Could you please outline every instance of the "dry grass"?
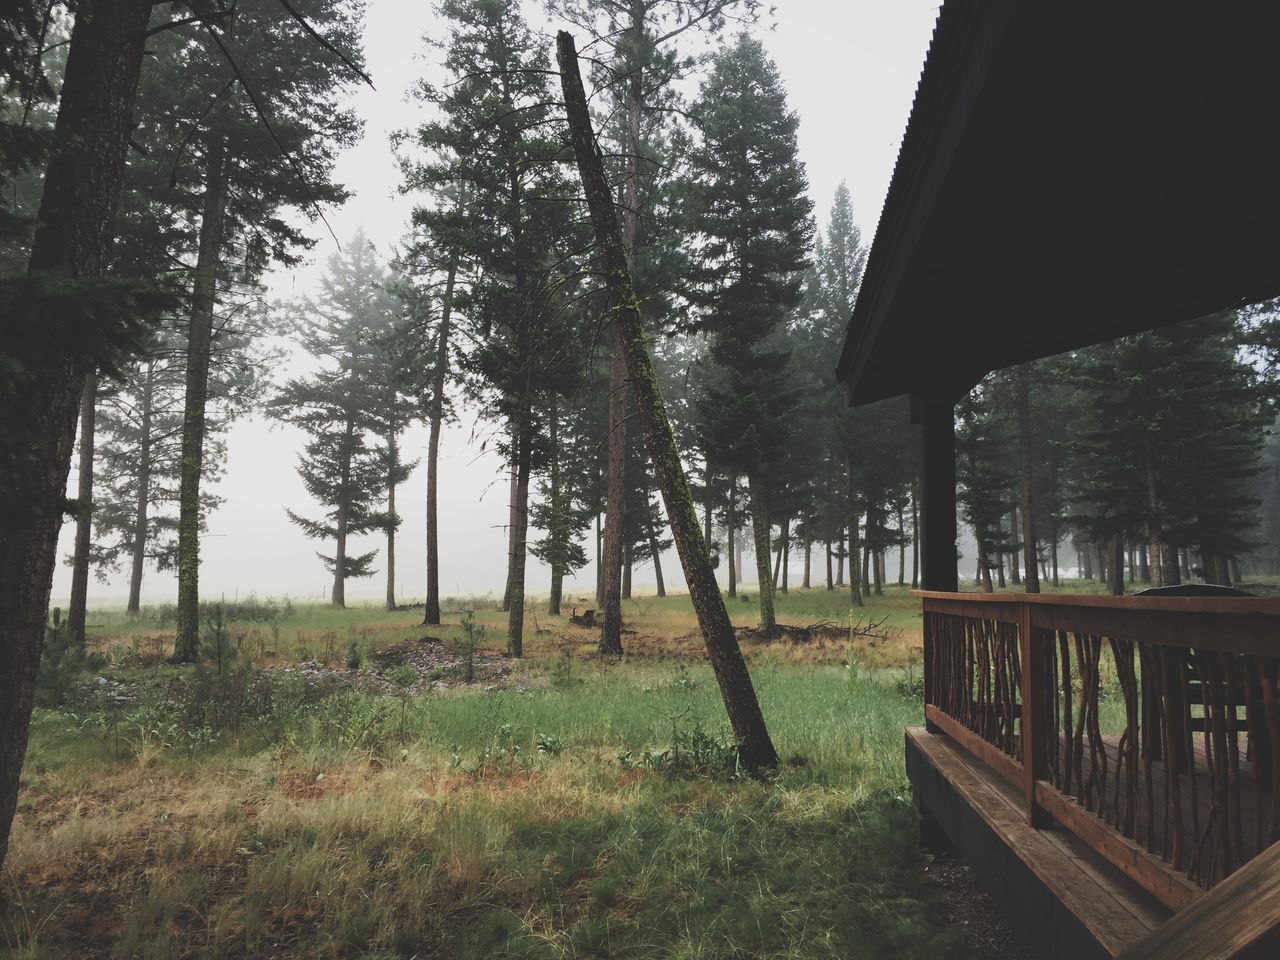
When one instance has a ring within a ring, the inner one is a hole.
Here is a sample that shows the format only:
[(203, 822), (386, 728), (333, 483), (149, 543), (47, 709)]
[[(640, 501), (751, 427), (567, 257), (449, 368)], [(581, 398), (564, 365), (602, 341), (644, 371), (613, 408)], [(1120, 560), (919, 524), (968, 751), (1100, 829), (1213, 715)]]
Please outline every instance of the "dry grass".
[[(901, 756), (901, 729), (920, 713), (900, 670), (918, 643), (914, 603), (894, 588), (869, 609), (896, 631), (854, 645), (860, 668), (850, 678), (848, 642), (829, 635), (808, 644), (748, 644), (761, 701), (787, 767), (772, 781), (725, 778), (720, 771), (672, 773), (617, 759), (665, 749), (686, 730), (724, 731), (723, 717), (686, 598), (641, 598), (628, 607), (627, 661), (596, 660), (592, 635), (542, 615), (530, 617), (529, 664), (496, 689), (466, 688), (413, 696), (402, 706), (388, 696), (362, 693), (312, 705), (269, 728), (224, 735), (190, 755), (160, 740), (117, 759), (64, 712), (38, 710), (11, 851), (2, 882), (10, 903), (0, 911), (0, 956), (36, 957), (511, 957), (965, 956), (965, 939), (939, 919), (937, 893), (919, 882)], [(302, 608), (278, 624), (265, 665), (317, 650), (330, 632), (376, 649), (422, 636), (418, 613)], [(169, 669), (148, 667), (131, 652), (147, 628), (115, 614), (98, 614), (108, 645), (128, 655), (108, 671), (132, 683)], [(798, 625), (848, 618), (841, 597), (797, 590), (781, 601), (781, 620)], [(375, 736), (349, 742), (333, 734), (349, 712), (383, 718)], [(492, 637), (501, 635), (499, 611), (480, 611)], [(456, 623), (433, 633), (447, 643), (461, 636)], [(734, 607), (735, 623), (751, 625), (754, 609)]]

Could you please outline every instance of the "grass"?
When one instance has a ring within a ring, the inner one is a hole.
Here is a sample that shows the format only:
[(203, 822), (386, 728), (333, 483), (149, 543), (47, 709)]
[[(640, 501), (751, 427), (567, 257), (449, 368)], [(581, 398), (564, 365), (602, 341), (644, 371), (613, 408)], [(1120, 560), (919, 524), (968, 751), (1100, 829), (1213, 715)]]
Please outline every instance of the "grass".
[[(0, 950), (16, 957), (657, 957), (959, 957), (970, 950), (936, 888), (922, 883), (902, 756), (902, 728), (921, 719), (915, 685), (904, 670), (919, 642), (916, 604), (892, 587), (869, 607), (894, 633), (858, 641), (851, 671), (849, 642), (830, 637), (807, 644), (750, 644), (753, 677), (784, 767), (767, 781), (736, 775), (717, 687), (689, 632), (696, 628), (686, 597), (642, 598), (629, 606), (627, 646), (638, 652), (620, 663), (593, 658), (590, 634), (541, 614), (527, 647), (533, 655), (501, 684), (380, 693), (342, 685), (315, 696), (281, 681), (267, 702), (245, 706), (247, 720), (183, 741), (174, 719), (191, 687), (165, 686), (174, 668), (155, 666), (166, 630), (104, 610), (90, 613), (100, 651), (113, 657), (104, 674), (124, 682), (160, 683), (150, 701), (121, 708), (39, 709), (36, 713), (13, 842), (1, 883)], [(231, 623), (249, 659), (267, 667), (321, 653), (331, 632), (341, 661), (350, 635), (374, 650), (423, 635), (419, 613), (296, 607), (270, 624)], [(780, 602), (780, 619), (793, 625), (849, 618), (843, 595), (795, 590)], [(491, 637), (501, 636), (499, 612), (476, 611)], [(455, 613), (450, 627), (428, 631), (448, 643), (461, 637)], [(755, 609), (731, 607), (740, 625), (751, 624)]]

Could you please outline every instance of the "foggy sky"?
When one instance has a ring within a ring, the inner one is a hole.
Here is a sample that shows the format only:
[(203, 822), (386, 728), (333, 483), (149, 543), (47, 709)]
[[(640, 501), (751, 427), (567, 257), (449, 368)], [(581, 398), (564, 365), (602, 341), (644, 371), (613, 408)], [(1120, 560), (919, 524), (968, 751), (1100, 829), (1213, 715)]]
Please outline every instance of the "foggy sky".
[[(781, 0), (769, 25), (759, 31), (785, 82), (791, 107), (800, 114), (799, 146), (821, 228), (839, 180), (848, 180), (857, 220), (868, 243), (875, 228), (937, 12), (937, 5), (909, 0)], [(305, 515), (318, 512), (293, 469), (303, 441), (299, 430), (253, 417), (234, 424), (228, 436), (228, 471), (216, 490), (224, 503), (212, 514), (202, 547), (201, 594), (205, 599), (249, 594), (315, 599), (326, 597), (332, 579), (315, 553), (332, 546), (308, 540), (287, 520), (285, 505)], [(363, 140), (338, 160), (336, 176), (355, 196), (327, 218), (342, 241), (362, 228), (384, 257), (401, 238), (415, 198), (396, 195), (400, 177), (387, 139), (393, 131), (413, 127), (421, 114), (405, 93), (424, 70), (438, 74), (439, 51), (427, 50), (422, 38), (444, 36), (428, 5), (406, 0), (368, 0), (365, 45), (367, 61), (377, 90), (354, 89), (349, 102), (366, 123)], [(503, 589), (506, 561), (506, 488), (501, 460), (478, 445), (494, 429), (464, 410), (461, 420), (443, 433), (440, 466), (441, 594), (480, 594)], [(425, 467), (421, 464), (398, 492), (397, 505), (403, 519), (396, 550), (401, 599), (422, 599), (425, 573)], [(334, 243), (318, 223), (311, 232), (321, 240), (304, 266), (272, 273), (266, 281), (273, 299), (311, 293)], [(144, 578), (143, 603), (175, 599), (176, 576), (149, 567)], [(385, 589), (381, 552), (374, 578), (347, 581), (347, 600), (381, 599)], [(128, 571), (105, 584), (91, 579), (90, 603), (124, 602)], [(590, 597), (595, 575), (590, 564), (566, 584), (566, 598)], [(404, 435), (404, 457), (426, 457), (426, 429), (418, 426)], [(549, 570), (530, 557), (527, 591), (544, 594), (549, 587)], [(70, 569), (60, 562), (54, 584), (54, 604), (65, 604), (70, 588)], [(678, 560), (669, 550), (662, 563), (668, 588), (682, 589)], [(385, 539), (379, 534), (352, 542), (352, 553), (382, 546)], [(633, 583), (641, 593), (653, 584), (651, 568), (637, 568)], [(307, 360), (294, 356), (276, 371), (281, 383)], [(60, 539), (59, 558), (70, 555), (74, 526), (67, 524)], [(541, 2), (525, 6), (533, 21), (540, 22)]]

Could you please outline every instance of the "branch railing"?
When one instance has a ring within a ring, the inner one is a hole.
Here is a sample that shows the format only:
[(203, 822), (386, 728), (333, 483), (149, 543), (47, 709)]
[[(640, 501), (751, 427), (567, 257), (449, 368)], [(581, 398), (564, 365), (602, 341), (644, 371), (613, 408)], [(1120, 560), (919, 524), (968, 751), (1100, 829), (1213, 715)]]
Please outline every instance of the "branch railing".
[(1022, 791), (1026, 820), (1036, 826), (1058, 825), (1069, 830), (1173, 910), (1182, 909), (1280, 838), (1280, 765), (1273, 754), (1280, 741), (1280, 601), (1251, 598), (1062, 596), (917, 592), (924, 605), (926, 721), (933, 730), (943, 732)]

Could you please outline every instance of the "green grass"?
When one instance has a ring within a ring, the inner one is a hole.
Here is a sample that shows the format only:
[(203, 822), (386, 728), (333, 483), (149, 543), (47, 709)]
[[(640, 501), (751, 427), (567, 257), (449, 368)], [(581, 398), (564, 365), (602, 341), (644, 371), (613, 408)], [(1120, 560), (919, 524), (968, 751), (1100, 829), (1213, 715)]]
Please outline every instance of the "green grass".
[[(265, 714), (189, 748), (176, 741), (158, 706), (124, 735), (124, 749), (111, 749), (101, 728), (63, 711), (37, 710), (13, 845), (3, 882), (12, 902), (0, 916), (0, 954), (7, 939), (15, 956), (194, 957), (939, 957), (968, 955), (962, 933), (947, 924), (939, 893), (921, 883), (902, 755), (902, 730), (922, 713), (900, 669), (847, 671), (848, 644), (758, 645), (752, 652), (753, 677), (784, 767), (767, 781), (737, 775), (716, 761), (672, 763), (672, 746), (729, 741), (718, 690), (703, 660), (679, 653), (678, 634), (693, 626), (686, 598), (639, 599), (630, 620), (653, 654), (617, 663), (584, 656), (587, 642), (562, 643), (563, 622), (541, 640), (539, 655), (502, 690), (464, 689), (403, 698), (348, 690), (312, 702), (281, 688)], [(373, 647), (423, 633), (417, 614), (299, 607), (279, 624), (311, 647), (323, 632), (363, 632)], [(848, 616), (841, 599), (816, 591), (783, 599), (783, 620), (799, 624)], [(904, 625), (915, 616), (903, 591), (880, 601)], [(134, 623), (93, 615), (120, 632), (109, 646), (128, 651)], [(107, 671), (136, 679), (154, 670), (129, 663)], [(664, 638), (678, 651), (657, 655)]]

